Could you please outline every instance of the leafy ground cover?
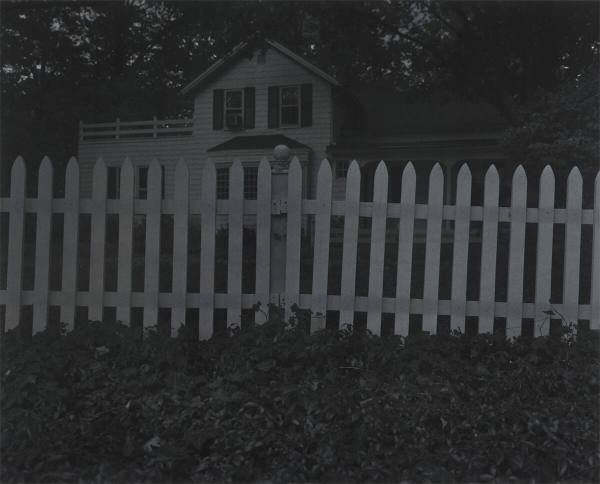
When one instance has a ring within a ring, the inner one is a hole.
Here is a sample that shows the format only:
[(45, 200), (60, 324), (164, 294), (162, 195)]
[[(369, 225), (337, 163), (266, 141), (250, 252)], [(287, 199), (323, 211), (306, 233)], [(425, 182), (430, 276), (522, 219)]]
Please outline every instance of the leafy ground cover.
[(488, 336), (467, 337), (460, 335), (380, 338), (348, 331), (325, 331), (312, 335), (275, 321), (264, 325), (220, 335), (207, 342), (193, 342), (184, 332), (172, 340), (151, 332), (143, 340), (120, 324), (92, 323), (66, 335), (46, 332), (24, 342), (15, 331), (2, 337), (1, 452), (1, 482), (92, 482), (329, 481), (349, 482), (502, 481), (598, 481), (599, 354), (596, 342), (587, 337), (521, 339), (510, 342)]

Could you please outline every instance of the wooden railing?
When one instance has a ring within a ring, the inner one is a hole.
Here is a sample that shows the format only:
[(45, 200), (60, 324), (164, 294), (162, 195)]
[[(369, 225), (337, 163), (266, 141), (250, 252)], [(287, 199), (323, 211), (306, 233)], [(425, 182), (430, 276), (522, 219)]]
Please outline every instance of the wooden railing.
[(147, 138), (182, 136), (190, 136), (193, 132), (193, 119), (187, 118), (159, 120), (155, 117), (151, 120), (133, 121), (122, 122), (118, 117), (115, 122), (97, 123), (86, 123), (80, 122), (79, 129), (79, 141), (87, 141), (114, 139)]

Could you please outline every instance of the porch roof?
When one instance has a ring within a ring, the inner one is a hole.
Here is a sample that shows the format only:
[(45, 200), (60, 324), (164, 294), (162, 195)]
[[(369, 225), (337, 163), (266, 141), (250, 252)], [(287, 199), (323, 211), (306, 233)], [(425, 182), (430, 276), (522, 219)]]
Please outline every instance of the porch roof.
[(279, 144), (287, 145), (289, 148), (310, 149), (309, 147), (289, 137), (279, 134), (273, 135), (238, 136), (208, 149), (207, 152), (212, 152), (234, 150), (272, 149)]

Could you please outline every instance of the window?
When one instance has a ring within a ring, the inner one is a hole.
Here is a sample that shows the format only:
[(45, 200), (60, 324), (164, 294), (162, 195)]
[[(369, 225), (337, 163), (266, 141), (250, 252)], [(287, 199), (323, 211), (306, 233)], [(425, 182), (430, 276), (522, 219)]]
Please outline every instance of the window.
[(241, 129), (243, 126), (243, 90), (239, 89), (233, 90), (225, 90), (225, 123), (227, 128), (232, 129)]
[(107, 168), (107, 199), (119, 199), (120, 195), (120, 167), (111, 166)]
[(335, 177), (338, 178), (346, 178), (347, 176), (349, 166), (349, 162), (347, 161), (336, 161), (335, 168)]
[(258, 171), (258, 167), (244, 167), (244, 198), (251, 200), (257, 200), (257, 185)]
[(216, 191), (217, 199), (229, 199), (229, 168), (218, 168), (216, 171)]
[(281, 126), (295, 126), (299, 125), (300, 113), (300, 97), (299, 86), (288, 86), (280, 88), (280, 112)]
[[(137, 167), (136, 185), (136, 192), (137, 198), (143, 200), (147, 199), (148, 193), (148, 179), (149, 167), (146, 165), (142, 165)], [(165, 166), (161, 164), (161, 198), (165, 200)]]

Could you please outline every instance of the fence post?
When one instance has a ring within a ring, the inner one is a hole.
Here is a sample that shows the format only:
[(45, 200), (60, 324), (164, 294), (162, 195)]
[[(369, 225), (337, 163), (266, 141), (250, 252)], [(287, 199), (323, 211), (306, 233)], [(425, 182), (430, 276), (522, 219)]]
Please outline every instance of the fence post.
[(189, 171), (186, 163), (181, 157), (176, 165), (175, 174), (175, 192), (174, 197), (175, 203), (174, 226), (173, 259), (173, 282), (172, 287), (173, 297), (172, 316), (171, 318), (172, 322), (180, 326), (185, 323), (186, 314), (187, 284), (188, 248), (189, 203)]
[(24, 235), (25, 209), (26, 164), (20, 155), (15, 161), (11, 170), (10, 200), (8, 262), (6, 325), (6, 329), (13, 329), (20, 323), (21, 311), (22, 283)]
[[(258, 170), (257, 193), (256, 245), (256, 286), (255, 290), (257, 301), (264, 305), (265, 310), (270, 299), (270, 291), (271, 263), (270, 257), (271, 231), (271, 199), (272, 181), (271, 166), (266, 158), (262, 158)], [(262, 312), (255, 313), (255, 319), (257, 323), (262, 323), (266, 321), (266, 313)]]
[(90, 294), (89, 319), (93, 321), (102, 321), (103, 312), (104, 274), (105, 252), (106, 220), (107, 176), (107, 171), (106, 166), (102, 158), (98, 158), (93, 170), (93, 178), (91, 227), (90, 266)]
[[(299, 303), (300, 285), (301, 229), (302, 231), (302, 169), (298, 159), (294, 157), (289, 167), (287, 183), (287, 224), (282, 227), (286, 227), (285, 231), (286, 235), (285, 256), (285, 294), (286, 320), (292, 315), (291, 309), (293, 305)], [(271, 270), (273, 275), (275, 265), (272, 259)], [(277, 233), (275, 228), (273, 228), (273, 234)], [(273, 186), (275, 191), (276, 185), (274, 181)], [(272, 277), (272, 283), (276, 280)], [(276, 242), (273, 237), (272, 242)], [(276, 219), (272, 221), (276, 223)]]
[(202, 175), (202, 181), (201, 246), (200, 302), (199, 321), (199, 339), (209, 339), (213, 333), (214, 299), (215, 242), (216, 226), (216, 169), (212, 160), (208, 159), (204, 167)]
[(117, 289), (119, 293), (119, 303), (116, 310), (117, 320), (130, 323), (131, 311), (132, 271), (133, 241), (134, 213), (134, 168), (130, 159), (126, 158), (121, 168), (120, 185), (120, 196), (118, 263), (118, 272), (117, 276), (118, 280)]
[(243, 168), (239, 160), (235, 159), (230, 169), (229, 184), (228, 217), (228, 238), (227, 289), (228, 300), (227, 303), (227, 322), (228, 326), (235, 324), (241, 324), (242, 294), (242, 269), (243, 247), (243, 226), (244, 192)]
[(567, 179), (567, 194), (566, 207), (567, 217), (565, 229), (565, 244), (563, 290), (563, 314), (568, 323), (572, 322), (576, 324), (578, 320), (579, 286), (582, 210), (582, 188), (583, 182), (581, 174), (577, 167), (573, 167)]
[(50, 257), (52, 214), (53, 184), (53, 167), (49, 157), (44, 157), (39, 169), (37, 206), (37, 218), (35, 266), (35, 280), (34, 291), (35, 297), (33, 323), (33, 334), (41, 331), (47, 326), (48, 316)]

